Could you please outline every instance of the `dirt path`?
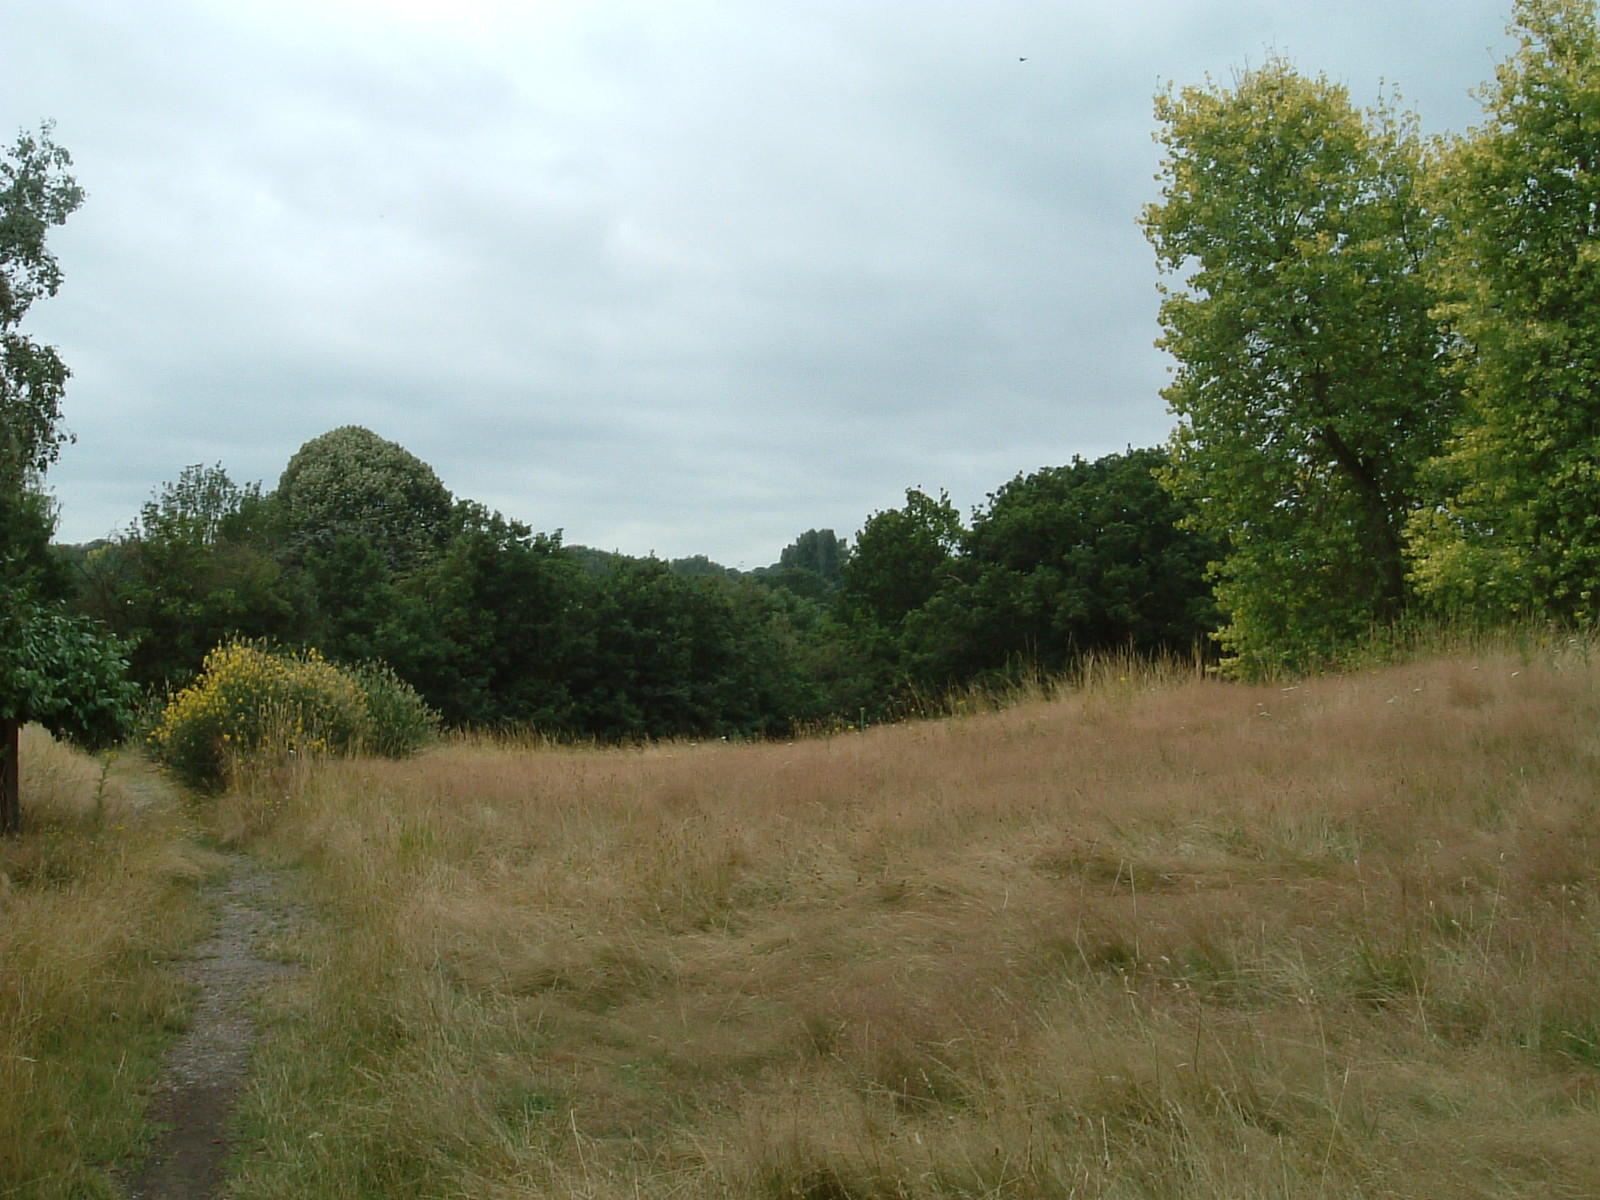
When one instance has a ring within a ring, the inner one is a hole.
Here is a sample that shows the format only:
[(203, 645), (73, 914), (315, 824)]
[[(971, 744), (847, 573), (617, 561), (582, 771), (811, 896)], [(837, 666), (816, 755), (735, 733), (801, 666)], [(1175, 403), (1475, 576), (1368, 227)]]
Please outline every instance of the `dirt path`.
[(245, 1079), (256, 1032), (250, 1009), (251, 995), (264, 984), (294, 973), (298, 967), (264, 958), (267, 940), (292, 928), (296, 914), (281, 902), (278, 877), (249, 857), (230, 854), (228, 871), (205, 886), (202, 896), (218, 910), (218, 924), (211, 937), (197, 947), (182, 972), (201, 992), (191, 1025), (172, 1050), (152, 1099), (148, 1120), (165, 1129), (144, 1168), (124, 1185), (129, 1200), (200, 1200), (217, 1195), (230, 1147), (227, 1130)]

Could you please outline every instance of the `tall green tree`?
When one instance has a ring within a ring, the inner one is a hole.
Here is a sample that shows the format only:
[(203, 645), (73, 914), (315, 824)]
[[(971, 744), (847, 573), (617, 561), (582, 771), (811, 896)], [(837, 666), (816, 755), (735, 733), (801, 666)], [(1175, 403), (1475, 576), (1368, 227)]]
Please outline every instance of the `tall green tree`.
[(842, 568), (849, 557), (849, 548), (846, 540), (837, 536), (832, 529), (811, 529), (803, 533), (781, 551), (779, 562), (771, 567), (759, 569), (752, 573), (766, 582), (818, 603), (831, 606), (840, 588)]
[(837, 536), (832, 529), (811, 529), (802, 534), (780, 553), (779, 566), (785, 568), (810, 571), (828, 583), (836, 586), (840, 582), (843, 565), (848, 560), (849, 550), (846, 540)]
[(1146, 209), (1143, 226), (1171, 283), (1163, 288), (1161, 345), (1177, 359), (1176, 377), (1163, 394), (1178, 419), (1165, 481), (1194, 511), (1191, 523), (1227, 547), (1215, 570), (1217, 596), (1229, 619), (1220, 637), (1236, 669), (1254, 671), (1323, 658), (1372, 624), (1398, 618), (1409, 599), (1403, 537), (1405, 522), (1419, 504), (1418, 469), (1439, 451), (1455, 408), (1427, 274), (1436, 228), (1422, 204), (1423, 150), (1413, 123), (1385, 107), (1364, 114), (1353, 107), (1345, 89), (1274, 59), (1225, 87), (1211, 82), (1157, 97), (1163, 149), (1162, 199)]
[(1462, 340), (1459, 359), (1466, 403), (1462, 422), (1433, 472), (1441, 501), (1412, 519), (1418, 587), (1443, 609), (1499, 617), (1516, 614), (1593, 620), (1600, 594), (1600, 198), (1600, 33), (1592, 0), (1517, 0), (1512, 30), (1519, 46), (1483, 93), (1486, 121), (1450, 148), (1441, 191), (1450, 198), (1443, 277), (1449, 300), (1447, 314)]
[(0, 163), (0, 832), (13, 832), (20, 826), (18, 732), (23, 721), (39, 721), (57, 733), (96, 743), (116, 738), (130, 720), (133, 695), (120, 645), (87, 622), (69, 617), (51, 594), (44, 545), (53, 527), (53, 515), (39, 488), (40, 475), (54, 462), (67, 435), (60, 428), (60, 407), (69, 373), (55, 348), (37, 344), (18, 327), (33, 302), (57, 293), (63, 275), (46, 242), (49, 229), (62, 223), (83, 203), (83, 192), (69, 172), (71, 156), (53, 142), (49, 123), (36, 133), (22, 132)]
[(56, 599), (64, 584), (47, 548), (55, 522), (50, 503), (40, 490), (40, 479), (69, 437), (60, 426), (61, 404), (70, 373), (55, 347), (38, 343), (19, 327), (33, 303), (58, 293), (63, 273), (46, 240), (51, 229), (62, 224), (81, 206), (85, 195), (69, 171), (71, 155), (52, 141), (52, 126), (47, 122), (36, 132), (23, 131), (0, 161), (0, 567), (0, 589)]
[(1220, 548), (1204, 535), (1179, 526), (1191, 510), (1160, 486), (1155, 475), (1169, 463), (1163, 450), (1132, 450), (1019, 476), (1000, 488), (973, 517), (946, 585), (911, 618), (910, 638), (918, 661), (914, 672), (928, 685), (947, 686), (1012, 669), (1057, 674), (1089, 652), (1188, 653), (1217, 626), (1218, 617), (1205, 570)]
[(83, 204), (84, 192), (70, 173), (71, 155), (52, 141), (52, 125), (46, 122), (37, 133), (23, 131), (0, 165), (0, 486), (15, 493), (54, 462), (67, 435), (60, 429), (60, 407), (70, 373), (54, 347), (41, 345), (19, 330), (19, 324), (35, 300), (55, 295), (63, 279), (59, 264), (47, 245), (48, 230), (63, 223)]
[(675, 575), (661, 560), (619, 558), (595, 585), (584, 616), (592, 632), (593, 652), (572, 674), (583, 732), (608, 739), (713, 735), (753, 732), (762, 724), (760, 684), (751, 665), (763, 658), (749, 636), (749, 611), (734, 601), (746, 589), (723, 577)]
[(273, 498), (281, 528), (283, 560), (304, 590), (308, 611), (306, 637), (330, 656), (347, 661), (386, 656), (379, 631), (397, 615), (398, 581), (420, 570), (441, 552), (455, 531), (453, 498), (430, 466), (401, 446), (359, 426), (343, 426), (306, 442), (289, 460)]
[(848, 618), (892, 636), (898, 634), (907, 616), (933, 597), (946, 579), (963, 532), (960, 515), (942, 490), (937, 499), (914, 487), (907, 490), (905, 506), (871, 514), (857, 536), (854, 551), (840, 567), (841, 607)]
[(387, 661), (435, 707), (448, 724), (480, 726), (526, 725), (554, 732), (574, 732), (579, 724), (572, 679), (593, 657), (594, 644), (584, 600), (594, 589), (577, 558), (562, 548), (559, 535), (538, 534), (473, 502), (461, 501), (454, 508), (452, 533), (444, 549), (395, 586), (393, 614), (376, 630), (370, 653)]
[(288, 549), (292, 555), (305, 555), (329, 548), (342, 538), (354, 536), (378, 552), (389, 575), (404, 574), (442, 546), (452, 533), (453, 499), (431, 467), (401, 446), (359, 426), (343, 426), (306, 442), (291, 458), (282, 474), (276, 494)]
[(187, 684), (201, 668), (205, 655), (215, 646), (234, 637), (293, 640), (302, 625), (294, 589), (274, 554), (272, 503), (255, 484), (236, 486), (222, 467), (195, 465), (183, 469), (178, 480), (164, 484), (142, 508), (140, 518), (115, 542), (89, 551), (79, 571), (79, 608), (134, 644), (130, 664), (135, 680), (148, 689)]

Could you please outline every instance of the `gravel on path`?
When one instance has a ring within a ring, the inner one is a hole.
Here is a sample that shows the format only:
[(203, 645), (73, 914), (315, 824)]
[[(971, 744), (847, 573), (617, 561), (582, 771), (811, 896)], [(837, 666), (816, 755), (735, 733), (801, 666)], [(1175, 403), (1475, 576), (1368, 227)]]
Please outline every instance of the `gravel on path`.
[(193, 958), (182, 966), (183, 975), (200, 990), (191, 1025), (173, 1048), (152, 1097), (147, 1119), (163, 1130), (143, 1168), (124, 1183), (128, 1200), (208, 1200), (219, 1193), (230, 1148), (229, 1125), (246, 1077), (256, 1031), (251, 1009), (252, 996), (261, 986), (297, 972), (294, 965), (261, 957), (266, 940), (292, 927), (296, 914), (281, 903), (279, 877), (247, 856), (231, 854), (227, 871), (208, 883), (201, 894), (219, 911), (218, 923), (211, 937), (196, 947)]

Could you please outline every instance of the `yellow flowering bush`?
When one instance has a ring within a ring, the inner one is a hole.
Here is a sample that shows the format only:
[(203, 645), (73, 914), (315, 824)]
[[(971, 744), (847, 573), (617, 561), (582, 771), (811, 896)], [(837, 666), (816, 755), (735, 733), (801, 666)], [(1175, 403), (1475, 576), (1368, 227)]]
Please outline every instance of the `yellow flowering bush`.
[(414, 752), (434, 733), (436, 718), (414, 691), (383, 668), (349, 671), (326, 661), (317, 650), (291, 651), (232, 641), (210, 651), (197, 681), (177, 694), (165, 707), (148, 739), (156, 758), (186, 784), (203, 791), (216, 791), (242, 770), (298, 757), (355, 754), (369, 749), (395, 757)]

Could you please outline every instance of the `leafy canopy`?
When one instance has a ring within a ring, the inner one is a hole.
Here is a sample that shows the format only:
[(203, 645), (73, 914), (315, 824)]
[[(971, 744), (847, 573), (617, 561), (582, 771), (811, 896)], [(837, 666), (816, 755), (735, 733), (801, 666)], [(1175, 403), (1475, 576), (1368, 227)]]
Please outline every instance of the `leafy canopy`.
[(913, 487), (905, 492), (905, 507), (872, 513), (857, 536), (854, 552), (840, 567), (842, 609), (850, 619), (887, 631), (896, 631), (910, 613), (922, 606), (939, 590), (964, 531), (959, 514), (944, 492), (936, 499)]
[(1591, 619), (1600, 585), (1600, 321), (1600, 77), (1600, 37), (1594, 4), (1585, 0), (1518, 0), (1512, 28), (1520, 46), (1484, 93), (1486, 122), (1455, 143), (1444, 163), (1441, 192), (1450, 197), (1442, 277), (1448, 301), (1444, 311), (1460, 335), (1459, 368), (1466, 396), (1463, 420), (1432, 474), (1440, 502), (1413, 517), (1417, 586), (1443, 610), (1499, 617), (1515, 614)]
[(1079, 656), (1089, 652), (1187, 653), (1217, 625), (1205, 569), (1219, 551), (1209, 538), (1179, 526), (1188, 509), (1160, 486), (1155, 475), (1168, 461), (1162, 450), (1131, 450), (1019, 476), (990, 496), (987, 507), (975, 513), (950, 578), (935, 597), (908, 622), (921, 676), (937, 686), (1016, 668), (1052, 675), (1067, 670)]
[(342, 538), (355, 538), (374, 548), (388, 574), (404, 573), (441, 546), (450, 534), (453, 500), (430, 466), (400, 446), (358, 426), (344, 426), (310, 440), (290, 459), (276, 490), (289, 549), (297, 554), (325, 550)]
[(63, 223), (83, 203), (84, 193), (69, 173), (70, 154), (51, 140), (52, 125), (45, 123), (37, 133), (22, 132), (0, 164), (0, 487), (17, 491), (26, 478), (42, 473), (55, 459), (66, 436), (59, 428), (60, 405), (69, 373), (54, 347), (38, 345), (16, 328), (35, 300), (55, 295), (63, 277), (56, 258), (45, 245), (49, 229)]
[[(63, 275), (46, 242), (47, 233), (82, 205), (83, 192), (69, 173), (70, 155), (53, 143), (48, 122), (36, 133), (22, 132), (0, 162), (0, 722), (8, 723), (0, 754), (15, 753), (14, 722), (38, 721), (54, 732), (97, 746), (115, 740), (128, 725), (137, 691), (126, 681), (123, 645), (100, 634), (90, 622), (66, 615), (55, 602), (56, 584), (46, 545), (53, 528), (53, 512), (38, 488), (38, 478), (55, 459), (66, 436), (59, 428), (60, 406), (69, 372), (53, 347), (37, 345), (17, 327), (35, 300), (56, 294)], [(16, 820), (15, 795), (0, 796), (0, 818), (11, 826)]]
[(80, 572), (85, 608), (135, 644), (131, 658), (133, 675), (144, 687), (178, 687), (191, 681), (211, 648), (234, 637), (291, 636), (298, 624), (294, 594), (272, 550), (275, 514), (257, 484), (236, 486), (222, 467), (196, 464), (184, 469), (177, 481), (165, 483), (142, 508), (140, 519), (118, 542), (90, 550)]
[(1352, 107), (1346, 90), (1274, 59), (1225, 88), (1212, 82), (1157, 97), (1163, 147), (1162, 199), (1144, 212), (1144, 228), (1171, 283), (1163, 288), (1161, 345), (1177, 359), (1175, 379), (1163, 393), (1178, 420), (1164, 481), (1192, 509), (1191, 525), (1227, 546), (1216, 569), (1217, 595), (1230, 620), (1221, 636), (1238, 669), (1253, 670), (1325, 657), (1373, 622), (1395, 619), (1408, 599), (1401, 531), (1418, 502), (1418, 470), (1440, 447), (1454, 407), (1425, 269), (1434, 233), (1418, 193), (1424, 162), (1414, 123), (1384, 107), (1364, 115)]

